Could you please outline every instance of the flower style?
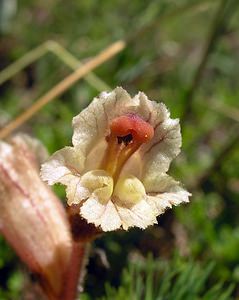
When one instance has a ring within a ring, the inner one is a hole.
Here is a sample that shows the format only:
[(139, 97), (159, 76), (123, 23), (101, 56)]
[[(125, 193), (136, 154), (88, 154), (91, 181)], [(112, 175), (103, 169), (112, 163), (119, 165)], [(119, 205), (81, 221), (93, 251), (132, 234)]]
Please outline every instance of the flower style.
[(167, 209), (184, 202), (188, 202), (190, 194), (181, 187), (179, 183), (166, 174), (172, 160), (179, 154), (181, 145), (181, 138), (179, 120), (170, 118), (170, 114), (164, 104), (150, 101), (144, 93), (140, 92), (132, 98), (123, 88), (119, 87), (109, 93), (103, 92), (99, 97), (94, 99), (91, 104), (73, 119), (74, 132), (72, 142), (74, 147), (66, 147), (54, 153), (42, 166), (41, 173), (43, 179), (51, 185), (58, 183), (65, 185), (68, 205), (79, 204), (79, 214), (89, 222), (101, 227), (102, 231), (110, 231), (122, 228), (126, 230), (131, 227), (145, 228), (157, 222), (155, 218)]

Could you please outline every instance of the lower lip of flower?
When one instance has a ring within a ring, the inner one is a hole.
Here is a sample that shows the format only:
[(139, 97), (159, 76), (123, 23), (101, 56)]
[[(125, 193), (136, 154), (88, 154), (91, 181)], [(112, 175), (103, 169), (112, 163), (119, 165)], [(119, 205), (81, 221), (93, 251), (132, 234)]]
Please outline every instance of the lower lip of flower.
[(136, 115), (131, 114), (125, 115), (113, 119), (110, 125), (110, 134), (106, 138), (108, 145), (104, 156), (101, 164), (101, 168), (108, 172), (108, 173), (113, 177), (115, 184), (117, 180), (123, 167), (132, 154), (136, 152), (143, 143), (147, 143), (153, 138), (154, 134), (154, 128), (140, 117)]

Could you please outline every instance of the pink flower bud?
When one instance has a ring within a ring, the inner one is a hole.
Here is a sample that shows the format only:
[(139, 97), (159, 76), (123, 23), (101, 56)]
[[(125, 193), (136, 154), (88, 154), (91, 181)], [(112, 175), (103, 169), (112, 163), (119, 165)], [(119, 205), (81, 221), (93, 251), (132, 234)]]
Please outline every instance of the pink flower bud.
[(10, 140), (10, 143), (0, 142), (0, 231), (15, 250), (22, 260), (35, 273), (39, 275), (40, 281), (45, 291), (53, 299), (60, 295), (62, 287), (64, 286), (64, 277), (68, 266), (72, 248), (72, 239), (67, 218), (63, 207), (59, 200), (53, 193), (41, 180), (39, 176), (39, 159), (44, 153), (44, 149), (39, 142), (26, 136), (16, 136)]

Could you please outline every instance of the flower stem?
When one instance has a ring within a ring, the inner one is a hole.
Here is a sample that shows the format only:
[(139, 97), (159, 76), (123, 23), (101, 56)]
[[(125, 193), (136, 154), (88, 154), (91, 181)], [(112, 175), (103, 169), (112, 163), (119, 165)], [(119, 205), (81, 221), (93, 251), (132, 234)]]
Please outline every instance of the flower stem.
[(77, 297), (77, 292), (81, 292), (84, 278), (85, 274), (85, 267), (88, 259), (89, 250), (89, 246), (92, 241), (102, 234), (101, 230), (92, 224), (88, 224), (85, 220), (80, 217), (79, 212), (79, 205), (74, 205), (67, 207), (67, 212), (72, 234), (73, 240), (73, 245), (72, 252), (68, 267), (65, 274), (65, 284), (62, 290), (60, 298), (55, 300), (75, 300)]
[(65, 281), (65, 285), (63, 288), (62, 294), (61, 295), (60, 300), (75, 300), (77, 296), (78, 288), (79, 284), (80, 284), (84, 277), (84, 270), (87, 258), (88, 246), (87, 244), (79, 242), (74, 242), (73, 247), (72, 253), (68, 269), (66, 273)]

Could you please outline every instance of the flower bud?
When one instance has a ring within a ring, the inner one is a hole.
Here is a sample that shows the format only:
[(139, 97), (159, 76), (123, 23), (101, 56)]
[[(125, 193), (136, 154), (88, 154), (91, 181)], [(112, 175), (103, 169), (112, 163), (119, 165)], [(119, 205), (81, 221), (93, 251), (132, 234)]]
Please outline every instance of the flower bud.
[(39, 142), (26, 136), (16, 136), (7, 143), (0, 141), (0, 231), (15, 250), (23, 262), (27, 264), (31, 271), (37, 274), (46, 293), (53, 299), (60, 295), (62, 287), (64, 286), (64, 277), (70, 257), (72, 249), (72, 239), (66, 215), (62, 205), (59, 200), (53, 193), (41, 180), (39, 176), (39, 161), (45, 153), (44, 149)]

